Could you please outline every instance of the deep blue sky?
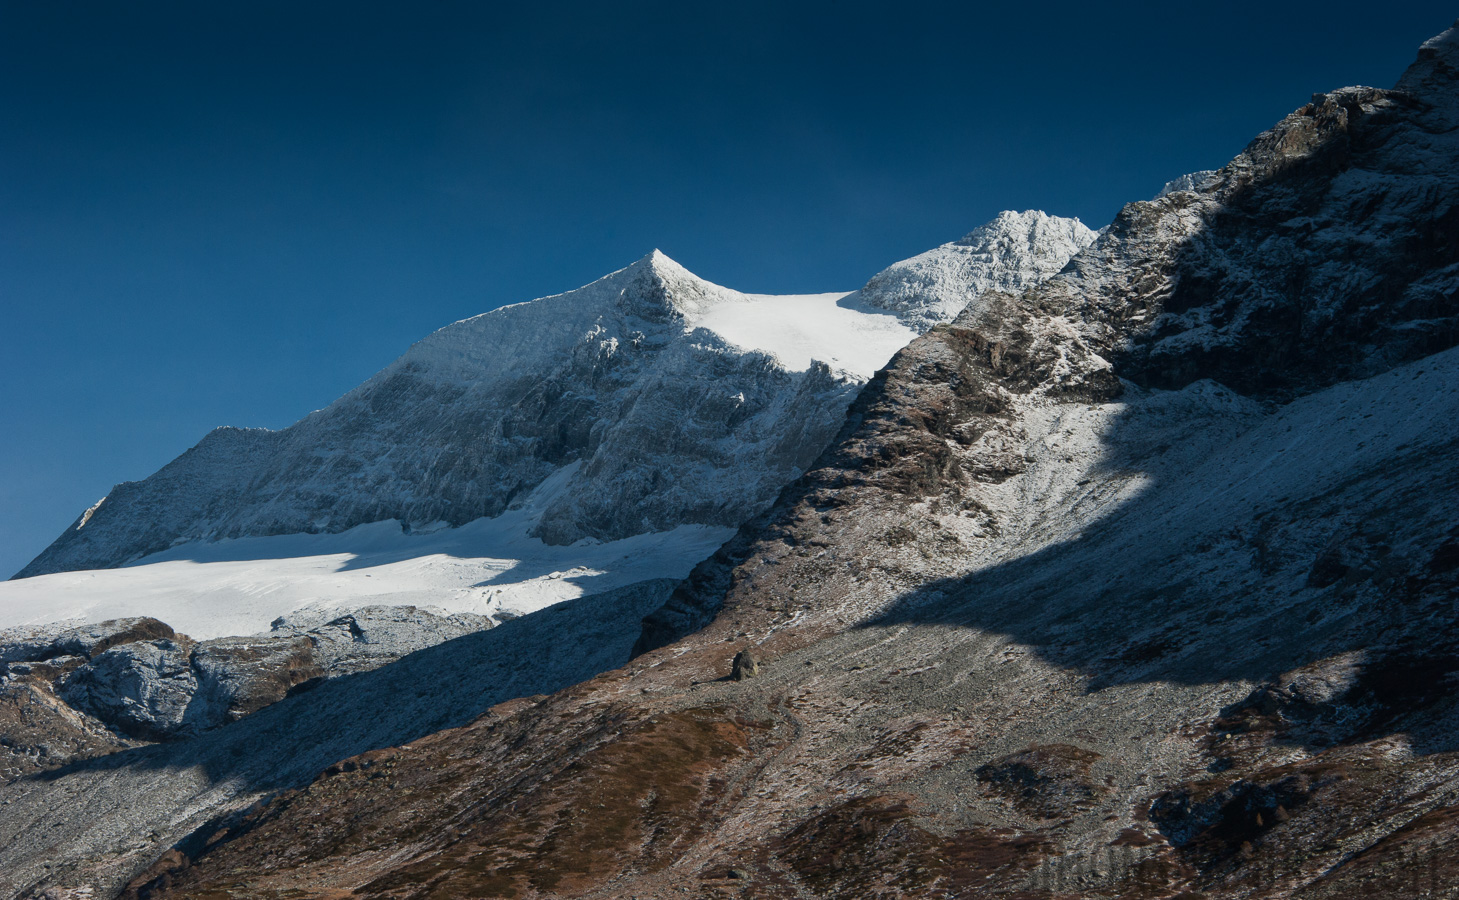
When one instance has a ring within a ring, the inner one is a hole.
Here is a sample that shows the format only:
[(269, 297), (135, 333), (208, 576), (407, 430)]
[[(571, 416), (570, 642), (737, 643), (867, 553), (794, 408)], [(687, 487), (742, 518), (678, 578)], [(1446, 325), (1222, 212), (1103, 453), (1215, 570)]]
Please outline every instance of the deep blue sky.
[(1256, 21), (1208, 4), (529, 3), (507, 12), (490, 3), (0, 2), (0, 577), (20, 567), (116, 481), (144, 478), (218, 424), (284, 426), (356, 385), (435, 327), (497, 306), (579, 286), (658, 247), (701, 276), (739, 289), (766, 292), (852, 290), (884, 265), (959, 236), (1007, 207), (1079, 216), (1095, 228), (1184, 171), (1218, 166), (1313, 92), (1356, 83), (1391, 86), (1423, 40), (1451, 23), (1449, 3), (1264, 3)]

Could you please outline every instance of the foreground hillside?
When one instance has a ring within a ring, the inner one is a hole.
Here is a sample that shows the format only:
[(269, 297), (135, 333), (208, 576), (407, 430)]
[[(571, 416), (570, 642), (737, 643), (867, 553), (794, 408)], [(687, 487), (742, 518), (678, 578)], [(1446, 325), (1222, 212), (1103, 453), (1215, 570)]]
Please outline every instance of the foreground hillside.
[[(167, 854), (133, 884), (129, 897), (654, 897), (658, 896), (1261, 897), (1453, 896), (1459, 883), (1459, 636), (1459, 510), (1455, 468), (1459, 394), (1459, 177), (1459, 38), (1453, 30), (1430, 42), (1395, 90), (1349, 89), (1315, 97), (1209, 180), (1127, 208), (1100, 241), (1045, 287), (983, 300), (907, 347), (857, 398), (839, 436), (814, 467), (650, 615), (631, 664), (560, 693), (503, 704), (468, 725), (342, 762)], [(728, 679), (737, 650), (759, 657), (753, 678)]]

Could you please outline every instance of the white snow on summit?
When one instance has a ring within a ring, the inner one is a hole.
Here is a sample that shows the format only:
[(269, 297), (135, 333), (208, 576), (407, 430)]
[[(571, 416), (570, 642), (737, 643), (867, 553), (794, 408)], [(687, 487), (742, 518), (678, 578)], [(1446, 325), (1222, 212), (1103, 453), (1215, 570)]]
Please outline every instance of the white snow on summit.
[(1057, 274), (1075, 255), (1092, 244), (1097, 235), (1076, 218), (1061, 218), (1032, 210), (1019, 213), (1007, 211), (960, 239), (895, 264), (873, 277), (854, 299), (863, 307), (892, 312), (919, 333), (934, 325), (951, 321), (975, 296), (989, 290), (1019, 292)]

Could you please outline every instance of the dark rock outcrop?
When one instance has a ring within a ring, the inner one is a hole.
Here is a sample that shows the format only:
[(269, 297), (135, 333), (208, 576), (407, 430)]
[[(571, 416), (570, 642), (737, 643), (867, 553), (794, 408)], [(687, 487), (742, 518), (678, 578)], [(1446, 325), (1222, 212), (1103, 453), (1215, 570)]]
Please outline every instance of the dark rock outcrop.
[(760, 672), (760, 663), (758, 658), (752, 650), (747, 649), (737, 652), (732, 662), (731, 678), (736, 681), (744, 681), (757, 676)]
[(191, 662), (197, 676), (198, 691), (193, 703), (205, 709), (203, 721), (207, 727), (233, 721), (283, 699), (295, 687), (322, 677), (325, 673), (316, 660), (314, 643), (306, 637), (282, 635), (266, 635), (212, 640), (199, 644), (192, 654)]

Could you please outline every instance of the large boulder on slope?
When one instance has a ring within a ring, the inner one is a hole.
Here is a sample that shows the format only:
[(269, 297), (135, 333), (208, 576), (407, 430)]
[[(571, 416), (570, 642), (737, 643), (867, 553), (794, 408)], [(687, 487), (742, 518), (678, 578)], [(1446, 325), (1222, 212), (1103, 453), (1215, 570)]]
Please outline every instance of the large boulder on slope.
[(315, 660), (313, 643), (309, 638), (295, 635), (256, 635), (244, 637), (230, 637), (202, 642), (192, 653), (192, 662), (199, 685), (197, 704), (203, 728), (234, 721), (282, 699), (296, 686), (323, 676), (324, 671)]
[(152, 740), (159, 740), (176, 734), (189, 724), (189, 707), (198, 688), (198, 680), (191, 662), (191, 652), (196, 644), (188, 638), (179, 638), (129, 643), (111, 648), (67, 676), (61, 687), (61, 695), (71, 705), (93, 715), (130, 736)]

